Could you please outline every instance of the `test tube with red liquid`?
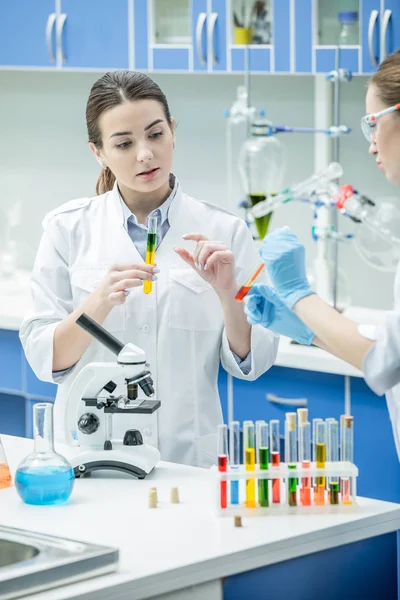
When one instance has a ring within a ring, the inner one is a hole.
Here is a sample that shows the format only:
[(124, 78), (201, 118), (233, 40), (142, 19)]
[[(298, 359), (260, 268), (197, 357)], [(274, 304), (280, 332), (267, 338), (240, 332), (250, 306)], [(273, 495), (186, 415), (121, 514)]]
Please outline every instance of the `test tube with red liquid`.
[[(217, 442), (218, 464), (218, 470), (221, 472), (226, 472), (228, 465), (228, 440), (227, 425), (223, 424), (218, 426), (217, 433)], [(220, 481), (220, 504), (221, 508), (227, 508), (227, 481)]]
[(245, 282), (240, 288), (235, 297), (236, 301), (242, 301), (247, 294), (250, 290), (255, 281), (262, 271), (266, 265), (263, 263), (259, 265), (259, 266), (254, 272)]

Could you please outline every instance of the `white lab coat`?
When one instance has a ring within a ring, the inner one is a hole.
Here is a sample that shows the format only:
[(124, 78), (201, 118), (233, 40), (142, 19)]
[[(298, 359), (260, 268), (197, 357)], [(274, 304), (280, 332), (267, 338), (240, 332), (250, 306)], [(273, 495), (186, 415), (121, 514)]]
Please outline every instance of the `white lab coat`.
[[(160, 272), (150, 295), (145, 295), (142, 288), (133, 288), (124, 305), (114, 307), (103, 326), (124, 343), (131, 342), (145, 350), (155, 384), (155, 398), (161, 401), (161, 408), (152, 415), (142, 415), (134, 421), (144, 436), (144, 441), (158, 447), (164, 460), (206, 467), (216, 460), (216, 429), (222, 418), (217, 379), (220, 359), (224, 368), (236, 378), (255, 380), (272, 366), (276, 356), (279, 337), (258, 325), (251, 328), (251, 370), (247, 376), (243, 374), (230, 350), (224, 327), (222, 308), (214, 289), (206, 282), (173, 251), (174, 246), (194, 247), (194, 242), (183, 242), (182, 234), (199, 231), (212, 240), (222, 240), (235, 253), (237, 281), (242, 282), (260, 261), (250, 233), (244, 222), (222, 208), (195, 199), (183, 194), (179, 186), (168, 215), (170, 228), (156, 252), (156, 260)], [(42, 380), (52, 382), (53, 336), (58, 323), (83, 302), (98, 285), (111, 265), (117, 263), (141, 263), (142, 259), (124, 227), (122, 209), (116, 188), (104, 195), (70, 201), (47, 215), (43, 222), (44, 230), (33, 271), (31, 290), (33, 304), (21, 327), (20, 336), (28, 360), (36, 375)], [(72, 382), (84, 365), (92, 361), (115, 361), (115, 356), (94, 340), (79, 362), (62, 379), (58, 388), (55, 405), (55, 435), (57, 440), (65, 442), (65, 403)], [(125, 421), (121, 433), (133, 424)]]
[(377, 340), (365, 357), (363, 367), (365, 379), (371, 389), (379, 395), (386, 394), (387, 405), (391, 421), (398, 456), (400, 461), (400, 262), (396, 274), (394, 285), (394, 310), (387, 312), (383, 321), (380, 325), (365, 333), (363, 326), (359, 327), (360, 332), (371, 339)]

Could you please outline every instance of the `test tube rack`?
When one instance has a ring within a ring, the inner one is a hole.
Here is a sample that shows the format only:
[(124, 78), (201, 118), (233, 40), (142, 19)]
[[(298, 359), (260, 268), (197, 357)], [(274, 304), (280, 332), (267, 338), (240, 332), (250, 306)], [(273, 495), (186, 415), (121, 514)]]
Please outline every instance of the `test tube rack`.
[[(216, 483), (216, 508), (219, 516), (229, 516), (242, 515), (249, 517), (285, 514), (328, 514), (352, 511), (357, 507), (356, 496), (356, 481), (358, 474), (358, 469), (353, 463), (337, 461), (338, 462), (326, 462), (325, 468), (317, 468), (315, 463), (311, 463), (309, 468), (305, 468), (298, 464), (294, 467), (282, 462), (279, 467), (270, 467), (266, 470), (261, 470), (255, 464), (255, 471), (247, 471), (244, 465), (229, 467), (227, 471), (219, 471), (214, 467)], [(323, 504), (317, 504), (314, 489), (311, 487), (311, 505), (303, 505), (301, 499), (301, 491), (302, 479), (325, 478), (325, 483), (335, 477), (340, 483), (340, 490), (337, 504), (330, 504), (329, 489), (325, 489)], [(269, 506), (260, 506), (257, 498), (258, 481), (267, 479), (269, 483)], [(255, 504), (250, 508), (245, 501), (246, 496), (245, 489), (248, 480), (255, 480)], [(288, 505), (288, 492), (289, 480), (297, 479), (296, 494), (296, 506)], [(230, 481), (239, 481), (239, 503), (233, 505), (230, 501)], [(272, 480), (280, 480), (280, 503), (272, 503)], [(225, 508), (221, 508), (221, 485), (226, 481), (227, 503)], [(349, 482), (347, 501), (343, 502), (342, 485), (342, 480)]]

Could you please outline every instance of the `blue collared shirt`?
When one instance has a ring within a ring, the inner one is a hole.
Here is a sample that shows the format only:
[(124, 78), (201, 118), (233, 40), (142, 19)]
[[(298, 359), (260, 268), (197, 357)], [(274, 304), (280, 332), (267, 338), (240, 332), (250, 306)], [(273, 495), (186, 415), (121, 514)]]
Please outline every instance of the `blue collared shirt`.
[(118, 188), (117, 188), (122, 208), (124, 220), (124, 226), (142, 258), (145, 260), (148, 230), (147, 224), (150, 216), (157, 216), (157, 231), (156, 242), (158, 247), (168, 231), (170, 227), (168, 219), (168, 212), (171, 204), (176, 195), (179, 184), (175, 176), (170, 174), (170, 185), (172, 192), (160, 207), (151, 212), (146, 219), (146, 225), (139, 223), (135, 215), (130, 210), (123, 200)]

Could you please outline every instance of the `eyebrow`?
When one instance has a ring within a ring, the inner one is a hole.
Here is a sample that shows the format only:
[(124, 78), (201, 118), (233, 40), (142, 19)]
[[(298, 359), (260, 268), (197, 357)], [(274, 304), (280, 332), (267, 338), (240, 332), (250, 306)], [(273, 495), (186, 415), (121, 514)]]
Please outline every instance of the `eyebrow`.
[[(147, 125), (144, 129), (144, 131), (148, 131), (150, 129), (155, 125), (163, 122), (163, 119), (158, 119)], [(119, 136), (128, 135), (132, 135), (132, 131), (125, 131), (121, 132), (117, 132), (110, 135), (110, 138)]]
[(150, 129), (155, 125), (164, 121), (162, 119), (158, 119), (154, 121), (153, 122), (146, 126), (144, 130), (146, 131)]

